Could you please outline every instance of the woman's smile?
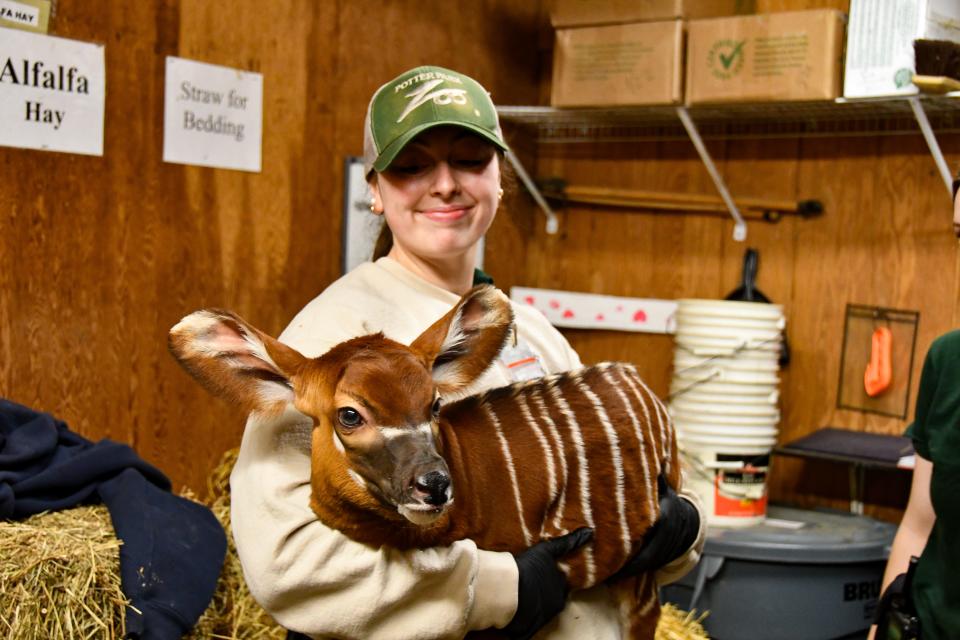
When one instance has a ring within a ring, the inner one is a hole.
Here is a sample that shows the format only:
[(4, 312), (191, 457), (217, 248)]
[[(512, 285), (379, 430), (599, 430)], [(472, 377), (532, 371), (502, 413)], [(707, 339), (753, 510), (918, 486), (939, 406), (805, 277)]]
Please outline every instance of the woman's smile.
[(441, 223), (449, 223), (458, 222), (469, 214), (473, 207), (465, 204), (459, 204), (455, 205), (444, 205), (432, 206), (417, 211), (422, 215), (434, 222)]

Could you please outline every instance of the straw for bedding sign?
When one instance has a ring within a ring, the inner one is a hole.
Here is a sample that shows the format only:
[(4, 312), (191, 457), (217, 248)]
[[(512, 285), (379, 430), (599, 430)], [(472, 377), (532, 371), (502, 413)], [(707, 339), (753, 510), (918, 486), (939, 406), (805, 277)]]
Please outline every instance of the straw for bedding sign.
[[(64, 640), (76, 638), (121, 639), (125, 633), (124, 613), (127, 603), (120, 586), (119, 561), (120, 542), (115, 536), (108, 510), (102, 504), (37, 515), (22, 521), (0, 521), (0, 626), (0, 637), (29, 640)], [(191, 640), (224, 639), (230, 640), (283, 639), (287, 634), (252, 598), (243, 578), (230, 527), (229, 474), (236, 459), (237, 449), (226, 453), (208, 481), (209, 507), (227, 532), (228, 548), (222, 572), (212, 602), (187, 639)], [(703, 617), (678, 610), (668, 604), (664, 608), (656, 636), (657, 640), (706, 640), (707, 636), (700, 623)]]

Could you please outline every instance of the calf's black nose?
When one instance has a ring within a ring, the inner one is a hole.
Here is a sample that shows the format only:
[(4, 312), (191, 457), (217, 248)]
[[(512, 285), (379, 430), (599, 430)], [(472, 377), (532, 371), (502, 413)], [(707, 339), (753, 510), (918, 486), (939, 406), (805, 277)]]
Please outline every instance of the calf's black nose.
[(450, 485), (450, 479), (448, 475), (440, 471), (431, 471), (416, 478), (415, 483), (415, 488), (422, 493), (426, 494), (424, 500), (428, 504), (439, 506), (445, 504), (447, 500), (447, 491)]

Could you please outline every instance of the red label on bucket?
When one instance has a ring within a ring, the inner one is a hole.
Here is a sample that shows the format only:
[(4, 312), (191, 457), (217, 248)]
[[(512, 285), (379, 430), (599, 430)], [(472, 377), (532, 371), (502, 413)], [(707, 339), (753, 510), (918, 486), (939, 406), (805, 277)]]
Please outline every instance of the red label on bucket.
[(736, 517), (757, 517), (766, 515), (767, 497), (765, 487), (765, 474), (758, 469), (747, 466), (734, 472), (716, 471), (714, 485), (715, 489), (714, 504), (714, 512), (715, 516)]

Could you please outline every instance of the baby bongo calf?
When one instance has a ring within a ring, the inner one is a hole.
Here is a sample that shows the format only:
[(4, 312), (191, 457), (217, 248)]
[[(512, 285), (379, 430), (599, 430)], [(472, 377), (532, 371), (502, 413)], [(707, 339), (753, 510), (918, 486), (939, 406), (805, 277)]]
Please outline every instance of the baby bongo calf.
[[(594, 541), (567, 559), (565, 567), (572, 589), (585, 588), (610, 578), (639, 548), (643, 535), (658, 518), (657, 476), (662, 472), (671, 486), (679, 490), (680, 475), (673, 429), (663, 404), (648, 390), (631, 365), (608, 363), (516, 384), (453, 401), (493, 363), (511, 333), (512, 309), (506, 297), (493, 287), (483, 286), (470, 290), (453, 309), (406, 347), (378, 333), (348, 340), (314, 360), (269, 337), (230, 312), (204, 309), (188, 316), (170, 330), (169, 343), (174, 356), (210, 391), (239, 403), (250, 412), (281, 412), (289, 402), (312, 420), (311, 506), (321, 521), (360, 542), (404, 548), (444, 545), (469, 537), (483, 549), (520, 552), (536, 542), (588, 526), (595, 530)], [(642, 575), (612, 584), (620, 598), (631, 638), (652, 638), (660, 611), (653, 575)]]

